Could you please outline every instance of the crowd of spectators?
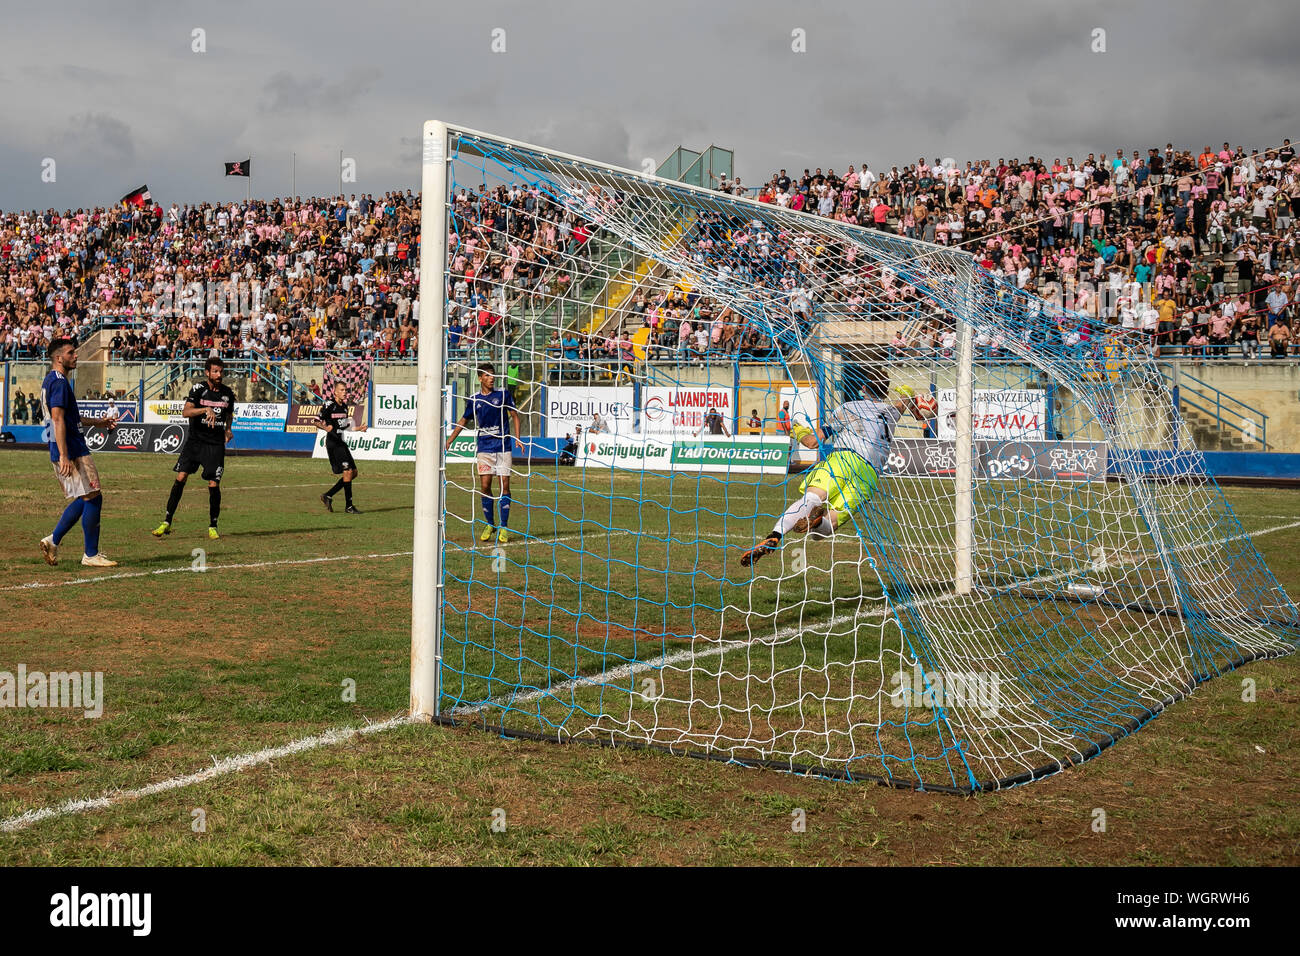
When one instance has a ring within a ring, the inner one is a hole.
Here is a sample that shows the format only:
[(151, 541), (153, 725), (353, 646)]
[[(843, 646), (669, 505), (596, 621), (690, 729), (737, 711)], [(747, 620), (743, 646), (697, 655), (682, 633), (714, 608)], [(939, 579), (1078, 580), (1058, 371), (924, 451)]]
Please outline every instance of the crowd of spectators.
[[(1280, 147), (1249, 151), (1241, 146), (1178, 151), (1174, 146), (1088, 155), (1084, 160), (1035, 158), (958, 163), (924, 160), (877, 175), (865, 163), (842, 174), (818, 168), (793, 178), (781, 169), (756, 191), (759, 202), (947, 246), (960, 246), (976, 254), (985, 270), (1097, 321), (1147, 334), (1154, 350), (1181, 350), (1196, 355), (1239, 349), (1246, 358), (1265, 352), (1280, 357), (1297, 348), (1292, 331), (1300, 306), (1300, 164), (1289, 138)], [(858, 283), (812, 283), (817, 310), (841, 317), (896, 318), (923, 300), (886, 268), (866, 268)], [(943, 347), (944, 328), (937, 322), (925, 327), (919, 341), (899, 343), (902, 348)], [(759, 249), (775, 242), (759, 228), (740, 229), (739, 242)], [(714, 235), (698, 237), (698, 246), (711, 246)], [(743, 192), (724, 179), (719, 188)]]
[(378, 357), (413, 352), (416, 346), (415, 265), (418, 258), (419, 199), (409, 190), (376, 198), (367, 194), (346, 198), (253, 200), (233, 203), (81, 209), (62, 213), (54, 211), (0, 214), (0, 352), (8, 358), (38, 357), (53, 334), (77, 336), (104, 325), (116, 329), (110, 349), (122, 359), (173, 358), (192, 352), (218, 352), (229, 358), (303, 358), (319, 352), (349, 350)]
[(601, 217), (614, 211), (625, 199), (621, 193), (592, 186), (584, 193), (567, 196), (562, 204), (539, 188), (504, 183), (492, 188), (458, 188), (453, 195), (449, 236), (448, 345), (452, 355), (465, 354), (481, 344), (500, 341), (501, 335), (512, 336), (524, 316), (531, 316), (555, 330), (565, 325), (560, 303), (571, 302), (598, 281), (593, 261), (606, 250), (598, 251)]
[[(651, 360), (699, 364), (713, 360), (762, 360), (774, 356), (776, 348), (771, 338), (752, 321), (706, 296), (691, 295), (675, 284), (667, 288), (638, 289), (622, 312), (624, 323), (604, 333), (584, 333), (580, 330), (552, 331), (546, 352), (553, 363), (562, 357), (566, 364), (598, 365), (630, 371), (641, 353)], [(628, 330), (629, 324), (647, 330), (638, 342)]]
[[(918, 162), (878, 174), (866, 166), (774, 174), (755, 192), (759, 203), (971, 251), (995, 275), (1107, 324), (1146, 333), (1154, 347), (1198, 354), (1235, 348), (1247, 357), (1300, 350), (1292, 330), (1300, 307), (1300, 163), (1289, 140), (1274, 149), (1121, 150), (1083, 158)], [(106, 208), (0, 214), (0, 358), (40, 357), (51, 338), (108, 327), (110, 353), (123, 360), (164, 359), (218, 353), (230, 358), (302, 359), (344, 353), (380, 360), (410, 358), (418, 347), (419, 198), (409, 190), (382, 195)], [(530, 343), (557, 361), (626, 366), (641, 354), (681, 361), (770, 357), (777, 347), (750, 314), (781, 314), (799, 332), (817, 315), (854, 319), (895, 318), (927, 309), (925, 298), (886, 265), (858, 259), (852, 242), (816, 249), (755, 219), (703, 212), (683, 238), (689, 254), (764, 303), (741, 316), (713, 298), (668, 281), (643, 283), (606, 328), (578, 328), (557, 304), (574, 301), (602, 277), (603, 221), (627, 200), (620, 191), (579, 185), (562, 201), (535, 187), (504, 183), (453, 194), (449, 243), (448, 345), (453, 357), (516, 338), (523, 317), (540, 315), (552, 337)], [(936, 320), (898, 348), (943, 348), (948, 329)], [(725, 176), (719, 189), (753, 193)]]
[[(93, 329), (107, 328), (109, 355), (123, 361), (160, 360), (215, 353), (231, 358), (300, 360), (343, 353), (381, 361), (414, 357), (418, 347), (419, 198), (410, 192), (371, 195), (211, 204), (106, 208), (0, 214), (0, 358), (39, 358), (55, 334), (80, 338)], [(523, 311), (544, 312), (595, 279), (589, 266), (596, 224), (576, 208), (612, 210), (622, 196), (593, 189), (576, 204), (560, 204), (537, 189), (503, 184), (497, 187), (458, 188), (453, 198), (448, 260), (448, 342), (452, 356), (464, 356), (480, 343), (499, 343), (502, 331), (515, 331)]]

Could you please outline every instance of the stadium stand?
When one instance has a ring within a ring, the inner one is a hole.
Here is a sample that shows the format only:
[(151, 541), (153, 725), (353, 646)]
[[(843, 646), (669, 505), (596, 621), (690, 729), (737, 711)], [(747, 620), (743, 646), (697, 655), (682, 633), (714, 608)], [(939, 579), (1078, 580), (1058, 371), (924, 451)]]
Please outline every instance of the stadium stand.
[[(880, 174), (851, 164), (843, 175), (817, 168), (792, 177), (780, 169), (753, 191), (723, 177), (718, 187), (783, 207), (975, 251), (987, 269), (1103, 324), (1145, 332), (1162, 355), (1188, 355), (1191, 360), (1281, 358), (1300, 353), (1293, 327), (1300, 304), (1300, 165), (1289, 139), (1276, 149), (1152, 149), (1089, 154), (1087, 158), (918, 162)], [(113, 359), (186, 359), (216, 351), (231, 359), (307, 359), (341, 355), (410, 362), (418, 347), (419, 199), (409, 191), (358, 196), (0, 214), (0, 359), (37, 358), (54, 334), (93, 335)], [(775, 355), (772, 342), (713, 301), (603, 240), (600, 223), (560, 209), (535, 189), (513, 183), (460, 191), (454, 199), (448, 344), (454, 359), (505, 346), (546, 357), (551, 381), (599, 367), (610, 378), (642, 358), (673, 362), (760, 361)], [(674, 239), (681, 253), (751, 277), (758, 295), (803, 320), (853, 324), (911, 307), (922, 317), (931, 306), (886, 268), (845, 269), (838, 250), (800, 248), (749, 223), (706, 217), (682, 225)], [(947, 348), (949, 332), (938, 317), (910, 342), (889, 322), (875, 334), (901, 355)], [(982, 354), (998, 356), (1000, 342), (981, 341)], [(601, 196), (596, 206), (623, 203), (621, 195)]]

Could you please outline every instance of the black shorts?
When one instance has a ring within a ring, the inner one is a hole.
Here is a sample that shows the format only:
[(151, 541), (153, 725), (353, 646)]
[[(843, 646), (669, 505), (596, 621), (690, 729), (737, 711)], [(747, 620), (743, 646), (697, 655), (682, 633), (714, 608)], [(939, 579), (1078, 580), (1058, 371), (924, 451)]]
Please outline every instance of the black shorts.
[(220, 482), (224, 472), (225, 444), (214, 444), (189, 440), (184, 444), (174, 468), (175, 472), (189, 474), (200, 473), (203, 480)]
[(355, 461), (348, 446), (342, 442), (335, 444), (327, 442), (326, 449), (333, 474), (340, 474), (346, 470), (358, 471)]

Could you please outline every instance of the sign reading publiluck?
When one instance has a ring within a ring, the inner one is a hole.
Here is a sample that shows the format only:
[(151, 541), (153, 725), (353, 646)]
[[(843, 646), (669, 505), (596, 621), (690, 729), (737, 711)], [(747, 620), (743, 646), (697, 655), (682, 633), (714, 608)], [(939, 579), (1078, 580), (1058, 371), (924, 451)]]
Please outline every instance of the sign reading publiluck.
[(603, 433), (628, 435), (634, 431), (634, 389), (630, 387), (597, 386), (593, 387), (561, 386), (546, 388), (544, 397), (546, 436), (560, 438), (590, 431), (594, 415), (599, 415), (603, 423)]

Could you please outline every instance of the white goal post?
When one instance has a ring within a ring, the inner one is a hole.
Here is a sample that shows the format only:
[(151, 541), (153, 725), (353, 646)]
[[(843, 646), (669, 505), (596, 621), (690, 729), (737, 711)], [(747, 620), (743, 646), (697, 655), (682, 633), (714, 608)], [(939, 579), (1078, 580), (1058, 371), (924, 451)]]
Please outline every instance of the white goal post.
[(421, 334), (418, 355), (417, 418), (417, 446), (413, 529), (410, 718), (427, 722), (439, 714), (442, 613), (442, 554), (445, 460), (442, 431), (446, 353), (445, 322), (446, 303), (445, 270), (447, 248), (448, 128), (442, 121), (426, 121), (422, 136), (421, 225), (419, 293)]

